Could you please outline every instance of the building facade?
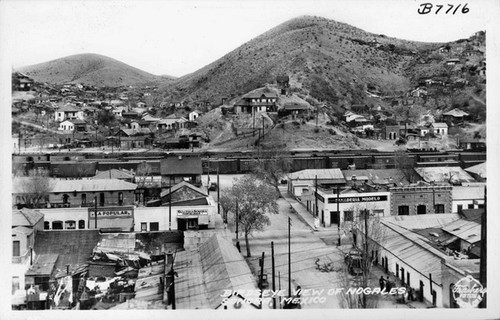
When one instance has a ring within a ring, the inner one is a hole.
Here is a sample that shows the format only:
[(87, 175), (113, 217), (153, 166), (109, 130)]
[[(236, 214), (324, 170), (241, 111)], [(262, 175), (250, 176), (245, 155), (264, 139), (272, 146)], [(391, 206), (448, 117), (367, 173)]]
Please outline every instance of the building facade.
[(392, 215), (412, 215), (438, 213), (452, 213), (452, 186), (430, 186), (416, 186), (396, 187), (390, 189), (391, 197), (390, 211)]

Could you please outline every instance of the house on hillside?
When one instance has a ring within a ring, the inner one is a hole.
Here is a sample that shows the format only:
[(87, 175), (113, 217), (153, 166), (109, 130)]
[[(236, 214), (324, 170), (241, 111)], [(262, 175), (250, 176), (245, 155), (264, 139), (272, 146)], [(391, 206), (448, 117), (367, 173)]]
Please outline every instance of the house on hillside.
[(442, 122), (436, 122), (432, 124), (431, 125), (430, 127), (433, 133), (438, 135), (445, 136), (448, 134), (448, 126), (446, 123)]
[(277, 76), (276, 79), (277, 85), (280, 90), (280, 93), (285, 96), (290, 85), (289, 83), (290, 79), (288, 75), (280, 75), (282, 76)]
[(55, 121), (61, 122), (65, 120), (84, 120), (83, 111), (78, 109), (74, 106), (73, 105), (68, 103), (55, 111)]
[(202, 115), (202, 113), (198, 111), (195, 110), (195, 111), (190, 112), (188, 116), (189, 121), (195, 121), (198, 117)]
[(14, 72), (12, 75), (12, 90), (15, 91), (29, 91), (33, 88), (34, 80), (30, 78), (26, 75), (22, 73), (18, 72)]
[(75, 132), (85, 132), (86, 130), (86, 126), (87, 126), (86, 122), (82, 120), (77, 119), (75, 120), (66, 120), (60, 123), (59, 126), (58, 130), (60, 131)]
[(234, 104), (236, 114), (243, 113), (247, 113), (252, 114), (256, 112), (273, 112), (277, 111), (277, 105), (276, 105), (278, 97), (275, 92), (253, 92), (255, 93), (250, 93), (242, 97), (239, 101)]
[(443, 121), (447, 123), (448, 126), (456, 125), (461, 123), (469, 117), (469, 114), (457, 108), (455, 108), (442, 114), (443, 120)]

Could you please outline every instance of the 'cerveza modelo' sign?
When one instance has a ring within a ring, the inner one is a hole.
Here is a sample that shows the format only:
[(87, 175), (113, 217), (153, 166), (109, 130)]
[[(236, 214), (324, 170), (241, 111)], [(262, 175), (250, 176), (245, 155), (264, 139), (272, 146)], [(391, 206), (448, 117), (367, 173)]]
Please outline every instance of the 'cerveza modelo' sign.
[(176, 212), (178, 212), (178, 215), (207, 215), (208, 213), (208, 209), (180, 209)]
[(340, 203), (345, 203), (366, 202), (372, 202), (383, 201), (387, 201), (387, 196), (385, 195), (381, 195), (379, 196), (371, 196), (353, 197), (328, 198), (328, 203), (337, 203), (337, 201)]
[[(99, 219), (120, 218), (129, 218), (133, 217), (133, 207), (108, 207), (104, 208), (97, 208), (97, 218)], [(89, 217), (91, 218), (95, 218), (96, 216), (96, 212), (95, 208), (89, 208)]]

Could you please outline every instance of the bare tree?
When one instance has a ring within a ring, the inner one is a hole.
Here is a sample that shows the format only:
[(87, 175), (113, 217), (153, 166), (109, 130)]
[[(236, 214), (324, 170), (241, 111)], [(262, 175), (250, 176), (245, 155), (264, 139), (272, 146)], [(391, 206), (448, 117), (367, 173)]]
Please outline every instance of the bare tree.
[(150, 164), (145, 161), (144, 161), (138, 165), (136, 174), (135, 179), (135, 183), (142, 186), (146, 183), (147, 178), (151, 175), (152, 171), (152, 168)]
[(49, 177), (48, 171), (44, 170), (39, 170), (35, 169), (28, 172), (27, 176), (20, 176), (15, 179), (15, 186), (16, 192), (19, 196), (21, 201), (26, 207), (31, 208), (37, 208), (41, 206), (45, 199), (53, 188), (53, 184)]
[(280, 183), (287, 173), (289, 173), (292, 167), (292, 161), (290, 158), (286, 157), (287, 151), (284, 147), (284, 143), (280, 141), (275, 141), (265, 146), (267, 150), (261, 155), (253, 167), (252, 171), (256, 178), (262, 181), (275, 189), (278, 197), (282, 197), (279, 188)]
[(408, 155), (404, 150), (399, 150), (394, 153), (394, 158), (395, 168), (400, 170), (408, 181), (409, 183), (413, 183), (417, 180), (418, 176), (418, 174), (414, 169), (414, 162), (413, 158)]

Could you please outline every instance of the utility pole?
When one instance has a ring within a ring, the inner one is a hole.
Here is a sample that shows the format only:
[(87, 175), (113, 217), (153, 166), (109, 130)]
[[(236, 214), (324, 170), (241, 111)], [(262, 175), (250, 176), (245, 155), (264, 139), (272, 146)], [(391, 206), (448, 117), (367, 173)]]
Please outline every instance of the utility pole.
[[(278, 290), (281, 291), (281, 282), (280, 271), (278, 271)], [(279, 309), (281, 309), (281, 294), (279, 297)]]
[[(219, 171), (219, 166), (217, 166), (217, 207), (218, 215), (220, 215), (220, 188)], [(223, 219), (224, 223), (227, 223), (227, 217), (224, 217)]]
[(171, 179), (172, 179), (170, 175), (169, 178), (169, 231), (171, 231), (171, 199), (172, 195), (171, 188)]
[[(368, 266), (369, 266), (368, 251), (369, 251), (368, 244), (368, 211), (366, 208), (364, 211), (364, 244), (365, 242), (364, 249), (364, 265), (363, 276), (363, 286), (365, 287), (369, 284), (367, 283), (369, 273)], [(366, 303), (366, 296), (363, 292), (363, 308), (367, 308)]]
[(210, 189), (209, 191), (210, 185), (210, 156), (208, 157), (207, 170), (207, 192), (208, 196), (210, 193)]
[(260, 269), (259, 285), (260, 293), (260, 308), (261, 310), (263, 305), (262, 302), (263, 282), (264, 263), (265, 253), (266, 252), (262, 252), (262, 257), (259, 261)]
[(314, 213), (316, 219), (318, 216), (318, 189), (317, 178), (317, 174), (315, 177), (315, 208)]
[(433, 180), (432, 184), (433, 200), (433, 210), (434, 214), (436, 214), (436, 210), (435, 195), (435, 183)]
[[(483, 288), (487, 288), (487, 230), (486, 226), (487, 222), (487, 189), (485, 185), (484, 207), (485, 209), (481, 219), (481, 236), (480, 259), (480, 269), (479, 280)], [(486, 308), (487, 304), (486, 297), (487, 293), (483, 293), (483, 300), (479, 303), (479, 308)]]
[(288, 280), (289, 284), (288, 289), (288, 297), (290, 298), (292, 297), (291, 292), (291, 250), (290, 239), (291, 223), (291, 219), (292, 218), (288, 217)]
[[(272, 288), (273, 294), (275, 291), (275, 269), (274, 250), (274, 243), (275, 242), (271, 241), (271, 255), (272, 273)], [(273, 309), (276, 309), (276, 299), (273, 295)]]
[(262, 137), (261, 139), (263, 142), (264, 138), (264, 132), (265, 134), (264, 125), (264, 117), (262, 114)]
[(97, 196), (94, 196), (94, 200), (95, 210), (94, 214), (95, 216), (95, 229), (97, 229)]
[(237, 247), (239, 252), (241, 252), (240, 247), (238, 235), (239, 231), (238, 232), (239, 221), (238, 206), (238, 202), (236, 199), (236, 208), (235, 212), (236, 218), (236, 232), (235, 230), (236, 236), (236, 247)]
[(255, 113), (255, 108), (252, 107), (253, 119), (253, 137), (255, 137), (255, 115), (256, 111)]
[(174, 253), (172, 261), (171, 268), (170, 272), (168, 274), (171, 278), (170, 291), (169, 289), (170, 296), (172, 299), (171, 303), (172, 305), (172, 309), (175, 310), (176, 308), (175, 288), (175, 277), (178, 276), (174, 269), (174, 265), (176, 254), (177, 249)]
[(337, 212), (338, 236), (338, 245), (340, 248), (341, 242), (340, 225), (341, 218), (340, 215), (339, 205), (340, 199), (339, 200), (340, 194), (340, 187), (341, 186), (337, 185)]

